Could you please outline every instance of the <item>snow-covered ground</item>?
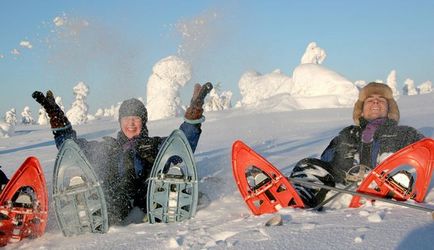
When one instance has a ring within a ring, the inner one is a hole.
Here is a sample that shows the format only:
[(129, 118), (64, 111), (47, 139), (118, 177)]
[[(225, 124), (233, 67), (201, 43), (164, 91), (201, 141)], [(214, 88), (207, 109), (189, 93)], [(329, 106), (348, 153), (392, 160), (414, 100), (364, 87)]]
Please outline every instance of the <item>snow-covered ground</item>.
[[(170, 248), (193, 249), (224, 249), (228, 248), (241, 249), (432, 249), (432, 236), (434, 232), (434, 224), (430, 214), (420, 211), (377, 202), (374, 206), (370, 205), (357, 209), (351, 209), (346, 207), (350, 197), (345, 196), (328, 205), (323, 212), (286, 208), (279, 211), (283, 218), (283, 226), (265, 227), (264, 223), (274, 215), (253, 216), (241, 198), (233, 180), (231, 166), (231, 147), (234, 140), (241, 139), (266, 158), (284, 173), (288, 173), (298, 160), (305, 157), (318, 157), (332, 138), (342, 128), (352, 123), (352, 108), (338, 108), (283, 111), (271, 108), (274, 112), (267, 112), (275, 103), (249, 108), (240, 108), (207, 113), (207, 120), (203, 125), (203, 132), (195, 155), (199, 169), (200, 191), (205, 194), (195, 218), (181, 223), (169, 224), (131, 224), (127, 226), (111, 227), (107, 234), (88, 234), (80, 236), (65, 238), (59, 229), (52, 209), (49, 214), (49, 219), (45, 234), (39, 239), (26, 239), (18, 243), (8, 245), (4, 249), (165, 249)], [(57, 152), (48, 126), (30, 125), (17, 125), (11, 137), (0, 139), (0, 163), (9, 177), (27, 156), (37, 156), (43, 166), (49, 191), (51, 193), (53, 168)], [(430, 137), (434, 137), (434, 92), (426, 95), (402, 96), (398, 101), (401, 112), (401, 124), (411, 125)], [(100, 140), (102, 136), (115, 136), (118, 126), (117, 121), (105, 119), (97, 120), (75, 127), (79, 135), (90, 140)], [(148, 126), (151, 135), (167, 135), (182, 122), (182, 118), (172, 118), (149, 122)], [(426, 202), (434, 207), (434, 191), (427, 194)], [(50, 208), (54, 207), (50, 194)]]

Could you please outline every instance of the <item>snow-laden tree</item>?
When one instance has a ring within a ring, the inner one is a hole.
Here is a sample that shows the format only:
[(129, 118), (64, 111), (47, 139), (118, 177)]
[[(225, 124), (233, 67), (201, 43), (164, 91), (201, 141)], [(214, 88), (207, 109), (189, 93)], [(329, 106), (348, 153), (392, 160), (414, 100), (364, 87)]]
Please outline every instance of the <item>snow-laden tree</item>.
[(431, 93), (433, 91), (432, 86), (432, 82), (428, 80), (429, 81), (426, 81), (421, 84), (417, 87), (419, 94), (424, 94)]
[(0, 138), (5, 138), (9, 137), (13, 135), (15, 129), (13, 124), (10, 124), (6, 122), (0, 122)]
[(88, 86), (86, 86), (84, 82), (79, 82), (73, 89), (76, 98), (72, 105), (71, 109), (67, 111), (66, 115), (71, 123), (73, 125), (77, 125), (86, 123), (88, 118), (88, 106), (86, 102), (86, 99), (89, 92), (89, 90)]
[(209, 95), (210, 96), (206, 98), (204, 105), (204, 110), (207, 111), (214, 111), (225, 110), (231, 108), (231, 101), (232, 95), (233, 95), (231, 91), (225, 91), (221, 92), (220, 88), (220, 84), (217, 84), (211, 91)]
[(99, 112), (103, 112), (101, 114), (101, 117), (111, 117), (116, 120), (118, 119), (118, 115), (120, 106), (122, 102), (118, 102), (117, 105), (112, 105), (108, 108), (105, 108), (100, 111), (97, 111), (97, 114), (94, 116), (96, 116), (100, 115)]
[(321, 64), (325, 59), (327, 55), (324, 49), (321, 48), (317, 46), (318, 45), (314, 42), (310, 42), (312, 43), (309, 43), (301, 59), (301, 64), (311, 63), (316, 64)]
[(177, 116), (183, 114), (184, 110), (183, 110), (179, 91), (191, 78), (192, 72), (192, 68), (189, 63), (177, 56), (170, 56), (160, 60), (153, 66), (152, 73), (148, 81), (147, 88), (147, 102), (148, 116), (149, 120), (157, 120)]
[(409, 96), (413, 95), (417, 95), (418, 93), (413, 80), (409, 78), (407, 78), (404, 83), (403, 91), (403, 95), (407, 95)]
[(39, 111), (38, 112), (38, 119), (37, 123), (40, 125), (47, 125), (49, 123), (49, 119), (48, 115), (43, 107), (40, 107)]
[(12, 109), (6, 112), (4, 118), (5, 122), (13, 126), (15, 126), (17, 123), (16, 111), (15, 108), (12, 108)]
[(65, 111), (62, 99), (60, 96), (57, 96), (55, 99), (56, 104), (60, 107), (62, 111)]
[(21, 118), (22, 124), (27, 124), (25, 125), (32, 124), (35, 122), (33, 118), (31, 113), (32, 113), (29, 107), (27, 106), (25, 106), (23, 112), (21, 112), (22, 120)]
[(354, 84), (358, 89), (362, 89), (363, 87), (367, 85), (366, 81), (362, 80), (358, 80), (354, 82)]
[(101, 119), (104, 115), (104, 110), (101, 108), (97, 109), (97, 110), (94, 116), (96, 119)]
[(110, 108), (106, 108), (105, 107), (103, 116), (106, 117), (115, 117), (116, 109), (117, 108), (113, 105), (112, 104)]
[(392, 70), (389, 74), (387, 78), (386, 84), (392, 89), (393, 95), (394, 97), (399, 96), (399, 91), (397, 89), (397, 81), (396, 70)]

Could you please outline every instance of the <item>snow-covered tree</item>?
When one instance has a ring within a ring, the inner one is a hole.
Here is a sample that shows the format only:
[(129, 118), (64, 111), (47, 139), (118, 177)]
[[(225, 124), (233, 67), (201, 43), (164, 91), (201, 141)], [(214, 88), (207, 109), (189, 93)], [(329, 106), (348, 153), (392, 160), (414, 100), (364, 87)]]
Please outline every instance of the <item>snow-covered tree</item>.
[(49, 123), (49, 119), (48, 115), (43, 107), (40, 107), (39, 111), (38, 112), (38, 119), (37, 123), (40, 125), (47, 125)]
[(86, 99), (89, 92), (89, 90), (88, 86), (86, 86), (84, 82), (79, 82), (73, 89), (76, 98), (72, 105), (71, 110), (67, 111), (66, 115), (71, 123), (73, 125), (77, 125), (86, 123), (88, 118), (88, 106), (86, 102)]
[(362, 89), (363, 87), (367, 85), (366, 81), (362, 80), (358, 80), (354, 82), (354, 84), (358, 89)]
[(407, 78), (404, 83), (403, 91), (403, 95), (407, 95), (409, 96), (413, 95), (417, 95), (418, 93), (413, 80), (409, 78)]
[(433, 91), (432, 86), (432, 82), (428, 80), (429, 81), (426, 81), (421, 84), (417, 87), (419, 94), (424, 94), (431, 93)]
[(204, 110), (207, 111), (212, 111), (225, 110), (231, 108), (231, 101), (232, 95), (233, 95), (231, 91), (223, 91), (220, 95), (220, 84), (217, 84), (211, 91), (208, 98), (205, 101), (204, 106)]
[(99, 119), (103, 117), (104, 115), (104, 110), (101, 108), (97, 109), (97, 110), (94, 116), (96, 119)]
[(389, 74), (387, 78), (386, 84), (392, 89), (394, 97), (399, 96), (399, 91), (397, 89), (397, 83), (396, 70), (392, 70)]
[(34, 122), (34, 120), (32, 116), (30, 108), (27, 106), (25, 106), (23, 112), (21, 112), (22, 120), (22, 124), (33, 124)]
[(154, 65), (152, 72), (147, 85), (147, 102), (148, 116), (149, 120), (157, 120), (181, 115), (184, 111), (181, 104), (179, 89), (187, 83), (191, 78), (192, 72), (192, 68), (189, 63), (177, 56), (170, 56), (162, 59)]
[(12, 109), (6, 112), (5, 115), (4, 119), (6, 123), (11, 124), (9, 125), (15, 126), (17, 123), (16, 111), (15, 108), (12, 108)]
[(318, 45), (314, 42), (310, 42), (312, 43), (309, 43), (304, 54), (303, 55), (301, 59), (301, 64), (311, 63), (316, 64), (321, 64), (325, 59), (327, 55), (326, 54), (325, 50), (317, 46)]
[(60, 107), (63, 112), (65, 110), (64, 107), (62, 99), (60, 96), (57, 96), (55, 99), (56, 104)]
[(12, 136), (14, 132), (14, 128), (15, 129), (13, 124), (10, 124), (6, 122), (0, 122), (0, 138), (6, 138)]
[(87, 117), (87, 121), (92, 121), (96, 119), (97, 119), (94, 115), (90, 114), (88, 114)]
[(106, 108), (105, 107), (103, 116), (106, 117), (114, 116), (115, 114), (115, 107), (113, 104), (110, 108)]

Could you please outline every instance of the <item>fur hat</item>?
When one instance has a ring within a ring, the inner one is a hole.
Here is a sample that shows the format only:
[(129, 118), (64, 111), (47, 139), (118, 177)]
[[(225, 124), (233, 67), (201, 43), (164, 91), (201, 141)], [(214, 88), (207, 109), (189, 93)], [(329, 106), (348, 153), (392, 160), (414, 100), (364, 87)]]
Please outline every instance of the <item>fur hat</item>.
[(118, 119), (120, 123), (121, 118), (128, 116), (137, 116), (141, 118), (143, 124), (147, 123), (147, 110), (143, 103), (140, 100), (134, 98), (123, 101), (119, 109), (119, 117)]
[(363, 104), (366, 99), (370, 96), (375, 94), (379, 95), (383, 97), (387, 100), (388, 104), (388, 118), (394, 120), (398, 123), (400, 116), (398, 106), (396, 102), (393, 97), (393, 93), (391, 88), (387, 85), (382, 83), (372, 82), (361, 89), (359, 93), (359, 97), (354, 106), (353, 115), (353, 119), (356, 125), (360, 125), (360, 120), (359, 120), (362, 116), (363, 108)]

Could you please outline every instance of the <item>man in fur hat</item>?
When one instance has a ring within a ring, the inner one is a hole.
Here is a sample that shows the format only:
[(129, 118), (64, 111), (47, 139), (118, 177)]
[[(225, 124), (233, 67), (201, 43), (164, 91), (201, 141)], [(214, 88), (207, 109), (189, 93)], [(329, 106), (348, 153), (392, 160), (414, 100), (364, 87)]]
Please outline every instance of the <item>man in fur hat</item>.
[[(360, 166), (365, 166), (370, 169), (374, 168), (386, 158), (395, 152), (423, 138), (422, 134), (412, 127), (398, 125), (400, 116), (397, 104), (393, 97), (392, 90), (386, 84), (371, 82), (361, 89), (359, 93), (359, 97), (354, 106), (353, 119), (355, 124), (347, 127), (340, 131), (339, 135), (334, 138), (322, 154), (321, 159), (307, 158), (300, 160), (293, 169), (290, 178), (307, 178), (308, 181), (317, 182), (330, 186), (335, 186), (336, 183), (346, 184), (355, 176), (351, 175), (355, 168), (358, 172)], [(306, 206), (315, 207), (324, 200), (328, 190), (316, 188), (307, 188), (297, 184), (296, 183), (295, 187)]]
[[(99, 178), (103, 180), (102, 185), (106, 198), (109, 221), (109, 225), (122, 224), (134, 205), (146, 212), (146, 205), (147, 183), (154, 162), (165, 137), (149, 137), (146, 125), (148, 117), (146, 108), (142, 102), (135, 98), (124, 101), (121, 105), (119, 111), (119, 121), (120, 129), (116, 138), (104, 136), (102, 141), (88, 141), (83, 138), (78, 138), (69, 121), (62, 110), (56, 103), (52, 92), (48, 91), (46, 95), (40, 92), (36, 91), (31, 95), (46, 111), (49, 117), (57, 148), (60, 148), (66, 139), (73, 139), (80, 147), (90, 162)], [(211, 84), (202, 85), (196, 84), (191, 102), (184, 115), (185, 121), (180, 127), (186, 136), (194, 153), (201, 133), (201, 123), (205, 121), (202, 108), (206, 94), (213, 88)]]

